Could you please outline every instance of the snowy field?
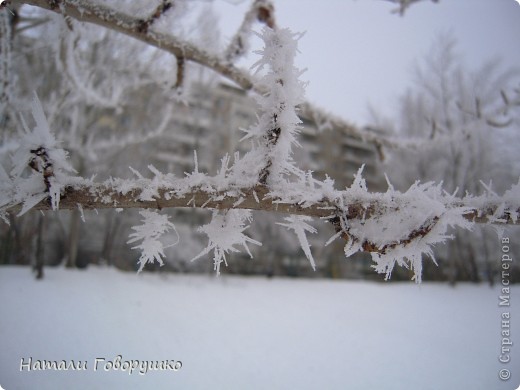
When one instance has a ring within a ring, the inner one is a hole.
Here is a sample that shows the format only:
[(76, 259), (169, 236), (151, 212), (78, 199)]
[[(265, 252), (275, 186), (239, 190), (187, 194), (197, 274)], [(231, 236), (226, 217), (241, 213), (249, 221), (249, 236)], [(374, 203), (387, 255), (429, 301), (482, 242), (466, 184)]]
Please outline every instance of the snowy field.
[[(439, 284), (380, 284), (364, 282), (229, 277), (144, 274), (123, 273), (116, 270), (91, 267), (85, 271), (46, 268), (45, 280), (35, 282), (28, 268), (0, 267), (0, 385), (5, 389), (352, 389), (415, 389), (470, 390), (516, 389), (520, 381), (520, 286), (512, 288), (511, 296), (511, 331), (514, 341), (512, 360), (507, 366), (498, 362), (501, 344), (501, 314), (505, 308), (498, 306), (499, 289), (481, 285), (459, 285), (455, 288)], [(182, 361), (180, 370), (150, 371), (143, 375), (120, 370), (105, 371), (103, 364), (119, 356), (125, 361)], [(86, 363), (86, 371), (20, 371), (21, 359), (29, 359)], [(497, 375), (501, 368), (508, 368), (513, 375), (508, 382), (501, 382)]]

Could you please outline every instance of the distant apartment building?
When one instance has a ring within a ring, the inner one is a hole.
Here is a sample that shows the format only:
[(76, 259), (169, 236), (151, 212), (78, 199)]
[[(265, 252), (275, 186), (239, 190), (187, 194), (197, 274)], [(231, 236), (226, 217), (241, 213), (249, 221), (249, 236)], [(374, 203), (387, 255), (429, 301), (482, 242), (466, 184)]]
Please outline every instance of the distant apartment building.
[[(170, 171), (187, 172), (193, 169), (193, 150), (198, 150), (199, 169), (210, 173), (214, 173), (223, 154), (238, 151), (244, 154), (249, 148), (248, 142), (238, 143), (244, 134), (240, 130), (248, 127), (255, 123), (258, 112), (255, 100), (244, 91), (227, 84), (220, 84), (216, 87), (208, 88), (201, 85), (194, 88), (191, 105), (187, 106), (180, 104), (176, 108), (171, 125), (174, 129), (167, 136), (172, 142), (161, 142), (159, 149), (155, 154), (155, 158), (167, 165)], [(384, 180), (378, 168), (378, 158), (374, 146), (348, 135), (340, 129), (329, 129), (320, 131), (313, 121), (302, 117), (302, 129), (299, 141), (302, 147), (294, 149), (294, 158), (301, 169), (313, 171), (317, 179), (324, 179), (326, 174), (335, 180), (339, 189), (351, 184), (355, 172), (364, 164), (364, 176), (370, 190), (381, 190)]]

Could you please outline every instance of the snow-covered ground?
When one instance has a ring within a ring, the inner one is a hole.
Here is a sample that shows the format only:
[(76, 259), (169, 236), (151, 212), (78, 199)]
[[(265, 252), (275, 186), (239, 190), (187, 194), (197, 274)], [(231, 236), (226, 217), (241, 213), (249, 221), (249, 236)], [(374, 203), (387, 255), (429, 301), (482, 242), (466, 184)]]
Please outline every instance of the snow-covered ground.
[[(454, 288), (440, 284), (388, 283), (231, 277), (167, 275), (122, 273), (114, 269), (92, 267), (85, 271), (47, 268), (44, 281), (34, 281), (28, 268), (0, 267), (0, 386), (7, 390), (22, 389), (353, 389), (470, 389), (475, 390), (516, 389), (520, 382), (520, 286), (512, 288), (510, 308), (499, 307), (499, 290), (482, 285), (459, 285)], [(182, 368), (178, 370), (150, 371), (144, 375), (118, 370), (105, 371), (103, 361), (94, 371), (96, 359), (114, 360), (120, 354), (123, 361), (137, 360), (145, 361), (181, 360)], [(26, 362), (32, 357), (33, 365), (37, 360), (86, 362), (87, 369), (82, 371), (19, 371), (22, 359)], [(498, 360), (501, 344), (501, 314), (504, 310), (511, 312), (511, 333), (514, 340), (512, 362), (502, 365)], [(513, 376), (504, 383), (497, 377), (501, 368), (508, 368)]]

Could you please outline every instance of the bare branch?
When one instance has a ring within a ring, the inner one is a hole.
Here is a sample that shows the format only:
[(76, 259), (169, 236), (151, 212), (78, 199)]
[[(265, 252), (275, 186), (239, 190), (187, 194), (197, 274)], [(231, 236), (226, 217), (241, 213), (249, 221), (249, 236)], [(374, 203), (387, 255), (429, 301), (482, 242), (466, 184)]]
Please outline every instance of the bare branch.
[(174, 86), (174, 88), (181, 88), (184, 82), (185, 68), (185, 62), (184, 57), (177, 57), (177, 65), (176, 78), (176, 82)]
[[(424, 0), (386, 0), (393, 3), (398, 4), (398, 8), (392, 11), (394, 13), (399, 13), (400, 16), (404, 16), (405, 13), (408, 9), (411, 6)], [(436, 3), (440, 0), (431, 0), (432, 2)]]

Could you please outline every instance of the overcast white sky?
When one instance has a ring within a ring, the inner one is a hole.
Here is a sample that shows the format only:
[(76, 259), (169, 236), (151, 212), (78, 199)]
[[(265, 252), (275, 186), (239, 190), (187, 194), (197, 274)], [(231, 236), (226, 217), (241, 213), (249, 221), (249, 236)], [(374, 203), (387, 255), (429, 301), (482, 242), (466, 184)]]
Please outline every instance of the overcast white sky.
[[(298, 67), (308, 69), (303, 78), (308, 82), (307, 99), (360, 125), (366, 124), (369, 118), (367, 108), (369, 103), (386, 114), (391, 114), (397, 110), (396, 100), (411, 83), (413, 63), (425, 56), (437, 35), (451, 31), (458, 41), (458, 51), (470, 69), (476, 68), (484, 61), (499, 57), (503, 60), (504, 66), (520, 66), (520, 5), (514, 0), (442, 0), (437, 4), (427, 1), (411, 7), (403, 18), (391, 13), (395, 5), (379, 0), (275, 0), (277, 25), (299, 32), (306, 31), (306, 35), (299, 41), (301, 54), (297, 60)], [(245, 10), (250, 2), (246, 0), (218, 0), (215, 4), (222, 21), (224, 37), (229, 39), (238, 25)], [(254, 60), (255, 56), (250, 56), (250, 62)]]

